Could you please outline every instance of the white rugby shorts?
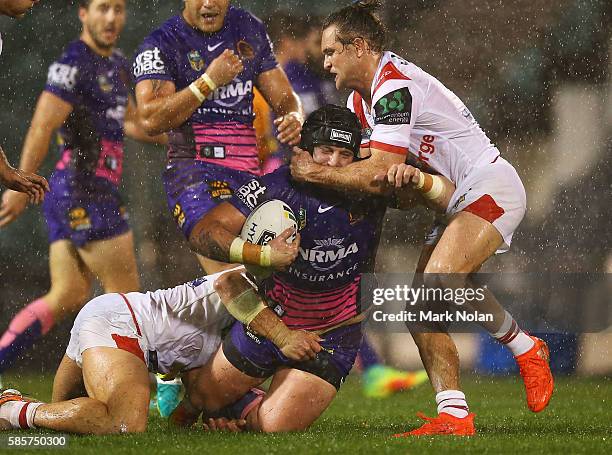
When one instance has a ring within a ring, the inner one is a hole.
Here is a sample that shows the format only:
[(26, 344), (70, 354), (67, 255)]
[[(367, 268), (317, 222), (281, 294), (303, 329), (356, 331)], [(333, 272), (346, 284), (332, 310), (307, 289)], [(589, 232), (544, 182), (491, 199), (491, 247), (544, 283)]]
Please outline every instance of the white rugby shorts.
[[(84, 306), (79, 313), (70, 332), (70, 340), (65, 354), (82, 368), (82, 355), (85, 350), (95, 347), (108, 347), (121, 349), (132, 353), (138, 357), (148, 366), (148, 347), (130, 303), (123, 294), (114, 293), (102, 295), (93, 299)], [(139, 298), (149, 298), (143, 293)], [(134, 299), (133, 292), (130, 296), (130, 300)]]
[(431, 232), (426, 236), (425, 245), (435, 245), (441, 237), (448, 222), (453, 215), (462, 211), (470, 212), (491, 223), (500, 233), (504, 241), (496, 253), (502, 253), (508, 251), (514, 233), (526, 213), (526, 196), (524, 187), (514, 167), (500, 156), (492, 163), (477, 167), (470, 172), (457, 187), (452, 196), (445, 215), (437, 217)]

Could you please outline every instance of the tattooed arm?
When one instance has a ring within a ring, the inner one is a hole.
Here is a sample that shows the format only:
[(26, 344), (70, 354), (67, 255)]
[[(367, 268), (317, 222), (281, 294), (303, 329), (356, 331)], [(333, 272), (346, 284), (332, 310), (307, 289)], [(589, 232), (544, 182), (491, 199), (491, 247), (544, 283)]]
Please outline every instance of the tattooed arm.
[(192, 250), (202, 255), (218, 261), (229, 262), (229, 253), (231, 244), (234, 240), (239, 235), (246, 218), (240, 211), (228, 202), (223, 202), (215, 207), (204, 216), (195, 226), (190, 234), (189, 241)]

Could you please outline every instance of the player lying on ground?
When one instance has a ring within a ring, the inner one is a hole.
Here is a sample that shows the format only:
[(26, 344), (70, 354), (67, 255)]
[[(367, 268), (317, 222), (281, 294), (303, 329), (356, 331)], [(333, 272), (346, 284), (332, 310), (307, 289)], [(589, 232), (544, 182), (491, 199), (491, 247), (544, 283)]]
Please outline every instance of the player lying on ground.
[[(236, 322), (219, 350), (188, 388), (188, 395), (171, 417), (174, 423), (186, 426), (193, 424), (203, 410), (206, 417), (223, 415), (247, 420), (247, 429), (268, 432), (302, 430), (311, 425), (329, 405), (352, 366), (361, 343), (363, 314), (359, 297), (362, 273), (372, 271), (387, 199), (380, 197), (357, 198), (334, 191), (292, 182), (288, 167), (284, 166), (270, 174), (246, 183), (231, 199), (215, 208), (194, 227), (192, 246), (196, 251), (222, 261), (264, 265), (265, 248), (245, 242), (238, 237), (247, 217), (259, 204), (272, 199), (281, 199), (296, 214), (301, 236), (300, 253), (286, 271), (276, 271), (260, 285), (260, 292), (288, 327), (315, 331), (322, 335), (321, 350), (313, 360), (298, 362), (288, 359), (269, 341), (252, 333), (247, 324)], [(304, 124), (301, 144), (320, 165), (343, 167), (352, 162), (358, 153), (361, 135), (357, 118), (346, 108), (328, 105), (312, 113)], [(242, 290), (255, 307), (260, 301), (251, 286), (234, 273), (219, 277), (215, 286), (220, 295), (229, 297)], [(249, 391), (270, 377), (272, 382), (268, 393)]]
[[(220, 346), (222, 331), (230, 326), (234, 320), (213, 288), (213, 283), (225, 274), (240, 277), (245, 268), (240, 268), (203, 277), (175, 288), (145, 293), (105, 294), (90, 301), (79, 313), (72, 328), (70, 341), (54, 379), (52, 403), (47, 404), (24, 399), (18, 391), (8, 390), (0, 395), (0, 427), (23, 429), (38, 427), (73, 433), (101, 434), (142, 432), (146, 428), (149, 405), (149, 372), (159, 372), (171, 377), (182, 373), (183, 380), (188, 386), (198, 370)], [(320, 349), (318, 335), (301, 330), (289, 330), (270, 309), (263, 308), (249, 323), (251, 330), (272, 340), (283, 356), (294, 361), (312, 359)], [(286, 267), (297, 254), (297, 241), (290, 245), (285, 242), (292, 232), (287, 231), (269, 244), (274, 251), (278, 245), (281, 254), (274, 253), (276, 267)], [(232, 311), (231, 301), (227, 308)]]
[[(28, 195), (30, 202), (39, 203), (43, 200), (45, 191), (49, 191), (49, 187), (47, 181), (42, 177), (37, 175), (13, 168), (9, 163), (1, 147), (0, 148), (0, 185), (15, 191), (25, 193)], [(0, 0), (0, 15), (4, 15), (12, 17), (23, 17), (39, 0)], [(2, 46), (2, 40), (0, 36), (0, 53)]]
[[(372, 133), (364, 140), (362, 153), (370, 158), (340, 169), (318, 165), (307, 152), (296, 153), (291, 168), (293, 177), (298, 181), (364, 192), (380, 193), (388, 189), (380, 180), (386, 180), (394, 187), (413, 184), (419, 172), (404, 162), (411, 159), (448, 178), (457, 187), (446, 210), (445, 222), (435, 225), (422, 251), (416, 272), (424, 273), (425, 284), (438, 288), (462, 288), (472, 286), (467, 275), (477, 272), (483, 263), (496, 252), (507, 251), (514, 233), (526, 211), (526, 196), (521, 180), (512, 165), (503, 159), (460, 99), (436, 79), (392, 52), (385, 51), (385, 27), (373, 11), (381, 4), (375, 0), (362, 0), (333, 13), (324, 22), (321, 45), (325, 68), (336, 76), (336, 84), (339, 89), (353, 89), (346, 105), (358, 115), (363, 128)], [(459, 384), (459, 359), (455, 345), (448, 333), (438, 327), (411, 327), (411, 331), (436, 393), (439, 416), (428, 421), (422, 428), (408, 434), (452, 434), (469, 435), (475, 432), (473, 418)], [(515, 355), (525, 385), (528, 407), (538, 413), (547, 406), (553, 391), (553, 379), (548, 363), (549, 355), (546, 343), (525, 333), (487, 290), (478, 310), (493, 315), (493, 322), (483, 323), (484, 328)]]

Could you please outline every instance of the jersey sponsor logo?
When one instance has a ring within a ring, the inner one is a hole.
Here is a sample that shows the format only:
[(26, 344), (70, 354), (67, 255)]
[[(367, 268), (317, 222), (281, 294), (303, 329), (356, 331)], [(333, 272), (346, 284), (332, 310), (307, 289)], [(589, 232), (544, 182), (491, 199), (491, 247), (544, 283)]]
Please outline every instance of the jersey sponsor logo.
[[(208, 95), (207, 100), (213, 100), (218, 104), (225, 107), (231, 107), (236, 105), (242, 101), (244, 97), (251, 93), (253, 89), (253, 81), (249, 80), (245, 82), (236, 79), (231, 83), (224, 86), (218, 87)], [(233, 101), (224, 101), (233, 98)]]
[(77, 67), (59, 63), (55, 63), (50, 66), (48, 73), (47, 84), (61, 87), (70, 92), (76, 85), (76, 78), (78, 71)]
[(207, 279), (206, 277), (201, 277), (187, 283), (188, 286), (195, 289), (196, 288), (208, 280)]
[(92, 225), (91, 220), (86, 209), (82, 207), (77, 207), (71, 209), (68, 214), (69, 222), (70, 226), (72, 230), (79, 231), (91, 229)]
[(165, 64), (161, 57), (161, 53), (159, 48), (155, 47), (154, 49), (147, 50), (142, 52), (137, 56), (133, 65), (133, 73), (136, 78), (146, 75), (162, 74), (166, 74)]
[(330, 136), (330, 140), (335, 140), (349, 144), (351, 144), (352, 137), (352, 133), (345, 131), (335, 129), (331, 129)]
[(229, 182), (225, 181), (217, 180), (213, 180), (207, 182), (209, 186), (209, 192), (212, 198), (216, 200), (222, 200), (230, 198), (234, 194), (230, 186)]
[(176, 203), (174, 208), (173, 211), (173, 216), (179, 227), (180, 228), (182, 228), (186, 220), (186, 216), (180, 204)]
[(418, 156), (418, 160), (424, 162), (429, 162), (429, 156), (435, 152), (435, 145), (433, 144), (435, 137), (431, 135), (424, 135), (420, 144), (419, 149)]
[(213, 46), (209, 45), (207, 47), (208, 52), (212, 52), (224, 43), (222, 42), (221, 42), (214, 45)]
[(326, 212), (334, 208), (336, 206), (334, 205), (329, 206), (325, 207), (324, 207), (321, 205), (319, 205), (318, 209), (318, 213), (321, 214)]
[(191, 66), (194, 71), (201, 71), (204, 67), (205, 63), (204, 60), (200, 54), (197, 50), (193, 50), (188, 53), (188, 59)]
[(239, 56), (246, 59), (253, 59), (255, 56), (255, 52), (253, 48), (250, 44), (243, 40), (241, 40), (237, 42), (236, 46)]
[(346, 247), (344, 245), (344, 239), (332, 238), (316, 240), (313, 241), (317, 245), (310, 249), (299, 248), (299, 252), (303, 260), (308, 261), (314, 269), (322, 272), (330, 270), (337, 266), (345, 258), (358, 252), (359, 250), (357, 243), (355, 242)]
[(411, 119), (411, 112), (412, 98), (408, 88), (403, 87), (387, 94), (380, 98), (374, 106), (375, 112), (375, 123), (380, 124), (394, 125), (403, 124), (409, 124)]
[(251, 180), (239, 188), (236, 193), (238, 197), (249, 209), (254, 210), (258, 203), (258, 198), (264, 194), (267, 188), (261, 184), (258, 180)]

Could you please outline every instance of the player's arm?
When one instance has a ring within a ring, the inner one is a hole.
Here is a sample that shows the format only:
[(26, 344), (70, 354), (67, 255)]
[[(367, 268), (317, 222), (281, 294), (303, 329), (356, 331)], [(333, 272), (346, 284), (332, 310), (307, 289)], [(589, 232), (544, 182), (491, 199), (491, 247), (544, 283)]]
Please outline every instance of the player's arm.
[(157, 144), (162, 145), (166, 145), (168, 142), (168, 138), (165, 133), (154, 136), (150, 136), (146, 133), (138, 115), (138, 113), (134, 99), (130, 96), (128, 100), (128, 104), (124, 124), (124, 131), (125, 135), (140, 142)]
[(278, 117), (273, 121), (278, 131), (278, 140), (282, 143), (293, 145), (298, 145), (300, 138), (301, 126), (304, 120), (303, 110), (300, 99), (293, 89), (283, 69), (278, 66), (259, 75), (256, 85), (263, 96)]
[(381, 182), (389, 188), (393, 189), (392, 206), (397, 209), (406, 210), (411, 208), (418, 204), (427, 206), (439, 213), (444, 213), (448, 206), (452, 196), (455, 191), (455, 186), (450, 180), (443, 176), (427, 174), (419, 169), (407, 164), (403, 163), (398, 165), (394, 165), (389, 168), (386, 174), (380, 174), (375, 176), (376, 180)]
[[(47, 154), (52, 135), (65, 121), (73, 110), (73, 105), (50, 92), (44, 91), (39, 98), (30, 127), (27, 133), (22, 151), (20, 163), (20, 169), (29, 173), (36, 173)], [(6, 191), (3, 196), (0, 211), (0, 228), (15, 220), (25, 210), (28, 195), (11, 191)]]
[(289, 358), (296, 361), (303, 361), (314, 358), (321, 349), (319, 342), (321, 338), (314, 333), (298, 330), (290, 330), (276, 314), (269, 308), (264, 300), (256, 291), (253, 285), (246, 276), (246, 271), (232, 271), (220, 275), (213, 285), (220, 298), (232, 316), (246, 325), (256, 333), (270, 340)]
[(146, 79), (139, 81), (136, 85), (136, 97), (138, 113), (145, 133), (150, 136), (155, 136), (169, 131), (185, 123), (201, 105), (209, 94), (217, 87), (225, 85), (230, 82), (243, 70), (243, 66), (239, 58), (230, 50), (226, 50), (212, 61), (202, 76), (194, 81), (186, 88), (177, 92), (174, 82), (168, 80), (154, 79)]
[(405, 160), (405, 155), (392, 153), (374, 148), (369, 149), (370, 158), (358, 161), (342, 168), (320, 165), (314, 162), (310, 154), (294, 146), (294, 152), (291, 163), (291, 174), (296, 181), (308, 182), (335, 189), (340, 188), (351, 191), (363, 191), (375, 194), (388, 194), (390, 189), (380, 181), (375, 179), (375, 175), (385, 174), (391, 166), (402, 164)]
[(190, 235), (189, 242), (192, 250), (212, 259), (228, 263), (239, 263), (257, 265), (279, 269), (284, 269), (294, 261), (298, 254), (299, 240), (299, 234), (293, 243), (289, 244), (285, 242), (293, 233), (290, 229), (286, 230), (269, 244), (264, 246), (256, 245), (241, 239), (239, 235), (246, 218), (238, 209), (228, 202), (223, 202), (212, 209), (196, 224)]

